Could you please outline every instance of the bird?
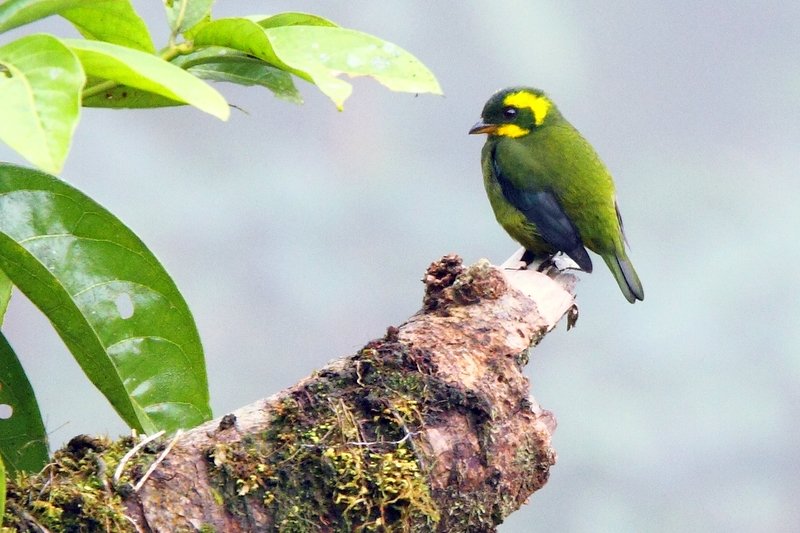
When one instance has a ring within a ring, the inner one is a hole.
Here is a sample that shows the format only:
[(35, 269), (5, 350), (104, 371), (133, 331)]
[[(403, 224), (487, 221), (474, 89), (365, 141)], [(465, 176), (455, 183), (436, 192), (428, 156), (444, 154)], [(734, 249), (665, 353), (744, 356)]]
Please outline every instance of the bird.
[(576, 128), (565, 118), (547, 94), (533, 87), (512, 87), (498, 91), (486, 102), (479, 121), (469, 130), (469, 134), (486, 134), (487, 138), (481, 153), (482, 171), (486, 191), (497, 220), (510, 236), (521, 244), (526, 250), (522, 258), (528, 264), (537, 259), (543, 260), (540, 267), (552, 265), (553, 256), (559, 252), (569, 256), (584, 272), (591, 273), (594, 265), (586, 248), (602, 257), (616, 280), (625, 298), (631, 303), (645, 299), (642, 284), (626, 252), (627, 243), (611, 174), (595, 150)]

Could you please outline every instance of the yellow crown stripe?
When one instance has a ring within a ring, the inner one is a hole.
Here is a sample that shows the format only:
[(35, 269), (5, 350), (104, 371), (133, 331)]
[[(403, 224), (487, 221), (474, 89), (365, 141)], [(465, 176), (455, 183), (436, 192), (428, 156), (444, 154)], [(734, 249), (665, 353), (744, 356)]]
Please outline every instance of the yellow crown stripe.
[(520, 91), (507, 96), (504, 100), (504, 105), (520, 108), (529, 108), (532, 112), (537, 126), (542, 124), (546, 117), (551, 105), (550, 101), (546, 98), (526, 91)]

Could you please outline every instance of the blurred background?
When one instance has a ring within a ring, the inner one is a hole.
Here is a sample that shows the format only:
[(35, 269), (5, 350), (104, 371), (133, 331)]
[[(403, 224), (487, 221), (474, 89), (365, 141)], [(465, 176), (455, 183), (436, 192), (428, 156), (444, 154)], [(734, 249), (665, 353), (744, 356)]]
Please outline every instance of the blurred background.
[[(498, 529), (502, 532), (796, 532), (800, 526), (800, 297), (797, 262), (800, 258), (800, 4), (795, 0), (759, 2), (674, 0), (665, 2), (477, 1), (459, 4), (418, 0), (276, 1), (219, 2), (216, 17), (303, 10), (385, 39), (415, 54), (439, 79), (446, 97), (392, 93), (370, 79), (358, 79), (342, 114), (314, 86), (297, 81), (307, 104), (298, 107), (275, 98), (265, 89), (216, 85), (236, 109), (226, 124), (189, 107), (139, 111), (85, 110), (62, 177), (104, 205), (136, 231), (170, 271), (194, 313), (207, 355), (213, 409), (216, 416), (277, 392), (335, 358), (352, 353), (420, 308), (425, 267), (445, 253), (456, 252), (469, 264), (484, 256), (499, 264), (518, 248), (496, 223), (483, 190), (478, 154), (485, 138), (466, 134), (494, 90), (523, 83), (545, 89), (596, 148), (615, 176), (633, 261), (645, 285), (646, 301), (629, 306), (605, 267), (583, 278), (577, 289), (581, 313), (577, 328), (568, 332), (561, 325), (533, 352), (528, 371), (536, 399), (560, 421), (553, 443), (559, 455), (548, 485)], [(43, 316), (16, 293), (4, 329), (31, 376), (54, 447), (79, 433), (125, 434), (126, 429), (103, 398), (93, 390)], [(150, 26), (158, 47), (168, 34), (160, 1), (133, 1)], [(35, 29), (73, 36), (65, 22), (50, 18)], [(0, 160), (25, 163), (5, 146), (0, 146)]]

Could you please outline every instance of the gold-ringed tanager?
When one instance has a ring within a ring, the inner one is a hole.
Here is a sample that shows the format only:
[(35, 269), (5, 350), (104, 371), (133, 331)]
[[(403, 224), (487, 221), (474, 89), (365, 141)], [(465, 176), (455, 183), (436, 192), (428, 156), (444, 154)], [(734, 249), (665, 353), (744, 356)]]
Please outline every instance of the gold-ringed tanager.
[(645, 297), (642, 285), (626, 253), (622, 221), (616, 199), (612, 176), (593, 148), (567, 120), (544, 92), (530, 87), (513, 87), (496, 92), (485, 105), (479, 122), (470, 129), (469, 134), (488, 134), (482, 153), (482, 167), (486, 191), (498, 221), (508, 233), (526, 249), (525, 260), (529, 263), (534, 257), (548, 261), (557, 251), (566, 254), (583, 270), (590, 273), (593, 267), (587, 248), (601, 256), (608, 266), (627, 300), (632, 303)]

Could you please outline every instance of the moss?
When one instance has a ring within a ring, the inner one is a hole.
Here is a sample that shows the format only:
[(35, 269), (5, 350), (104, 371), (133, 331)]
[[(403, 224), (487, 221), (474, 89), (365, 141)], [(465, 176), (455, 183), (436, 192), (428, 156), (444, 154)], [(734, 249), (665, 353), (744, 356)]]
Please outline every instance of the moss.
[[(497, 523), (492, 515), (492, 509), (488, 508), (486, 503), (479, 495), (460, 492), (458, 488), (449, 488), (444, 490), (447, 494), (445, 497), (454, 504), (448, 509), (448, 522), (454, 529), (462, 531), (473, 531), (477, 532), (494, 531)], [(451, 518), (458, 517), (457, 521)]]
[(321, 531), (364, 532), (413, 532), (434, 530), (439, 516), (413, 443), (414, 432), (420, 429), (436, 401), (425, 393), (431, 392), (426, 376), (418, 372), (419, 362), (390, 336), (385, 339), (371, 343), (355, 356), (349, 370), (320, 372), (314, 383), (284, 399), (272, 411), (270, 428), (256, 439), (215, 446), (207, 452), (212, 479), (229, 512), (245, 516), (252, 505), (265, 506), (272, 517), (274, 529), (282, 533)]
[[(43, 527), (50, 531), (77, 533), (100, 531), (112, 533), (134, 532), (135, 528), (124, 516), (123, 496), (112, 485), (111, 476), (122, 457), (133, 444), (132, 438), (125, 438), (115, 443), (105, 438), (93, 438), (81, 435), (73, 439), (61, 450), (54, 453), (52, 461), (38, 474), (18, 473), (8, 484), (8, 498), (3, 531), (38, 531)], [(132, 480), (128, 476), (123, 476), (118, 485), (127, 487)]]
[[(514, 357), (514, 361), (517, 367), (520, 372), (528, 365), (530, 359), (531, 349), (535, 346), (531, 345), (518, 354)], [(535, 338), (537, 344), (541, 338), (541, 337)]]

